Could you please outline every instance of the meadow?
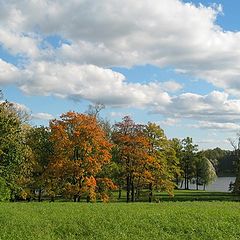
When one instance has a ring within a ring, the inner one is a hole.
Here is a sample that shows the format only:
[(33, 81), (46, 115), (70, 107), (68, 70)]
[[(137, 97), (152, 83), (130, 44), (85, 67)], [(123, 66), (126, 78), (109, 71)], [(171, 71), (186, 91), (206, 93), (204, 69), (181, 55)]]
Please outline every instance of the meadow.
[(204, 239), (208, 240), (229, 239), (227, 240), (239, 239), (240, 233), (240, 204), (237, 202), (188, 202), (171, 202), (149, 203), (110, 203), (106, 204), (100, 203), (83, 203), (61, 202), (50, 203), (46, 202), (39, 203), (35, 202), (9, 203), (0, 203), (0, 239), (3, 240), (41, 240), (58, 240), (62, 239), (67, 240), (80, 239), (91, 240), (95, 239), (102, 240), (112, 240), (116, 239), (121, 240), (134, 239), (141, 240), (146, 239), (183, 240)]

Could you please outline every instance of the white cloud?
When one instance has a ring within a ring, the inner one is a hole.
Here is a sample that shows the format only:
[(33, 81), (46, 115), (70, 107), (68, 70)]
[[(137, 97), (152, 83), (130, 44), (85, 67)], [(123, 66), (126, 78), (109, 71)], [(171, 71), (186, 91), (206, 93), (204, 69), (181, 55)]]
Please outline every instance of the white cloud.
[(25, 52), (31, 56), (37, 54), (36, 32), (44, 36), (58, 34), (72, 44), (63, 44), (61, 48), (56, 51), (56, 57), (61, 61), (83, 64), (92, 64), (103, 67), (116, 66), (132, 66), (138, 64), (154, 64), (161, 67), (170, 66), (198, 77), (202, 77), (219, 87), (224, 87), (230, 92), (239, 91), (240, 87), (236, 86), (240, 71), (239, 67), (240, 57), (238, 45), (240, 38), (240, 32), (223, 31), (216, 23), (217, 16), (222, 10), (221, 6), (206, 7), (202, 5), (197, 6), (177, 0), (153, 0), (149, 3), (139, 0), (137, 4), (135, 0), (111, 1), (107, 0), (79, 1), (71, 0), (67, 1), (49, 1), (45, 0), (38, 2), (25, 0), (21, 1), (12, 0), (1, 4), (2, 5), (0, 30), (3, 44), (15, 52)]
[(38, 62), (29, 66), (28, 70), (23, 72), (24, 83), (20, 85), (21, 90), (28, 94), (53, 95), (65, 98), (70, 98), (76, 100), (86, 99), (93, 102), (100, 102), (106, 105), (115, 106), (131, 106), (138, 107), (151, 106), (159, 103), (163, 106), (167, 104), (170, 100), (170, 96), (161, 89), (161, 85), (154, 83), (145, 84), (135, 83), (130, 83), (126, 81), (125, 77), (121, 74), (108, 69), (101, 68), (94, 65), (89, 65), (63, 64), (44, 62)]
[[(228, 94), (240, 96), (240, 51), (239, 47), (240, 37), (240, 32), (223, 31), (216, 23), (216, 18), (222, 10), (218, 4), (212, 7), (197, 6), (177, 0), (153, 0), (149, 2), (131, 0), (113, 1), (105, 0), (79, 1), (73, 0), (43, 1), (12, 0), (0, 2), (0, 45), (15, 55), (24, 55), (29, 59), (21, 69), (0, 59), (0, 84), (16, 83), (26, 94), (51, 95), (79, 100), (84, 99), (112, 106), (123, 106), (146, 107), (150, 110), (162, 114), (170, 118), (191, 118), (205, 121), (220, 122), (226, 121), (233, 124), (240, 119), (240, 100), (231, 98)], [(161, 67), (170, 67), (179, 72), (203, 79), (222, 89), (222, 93), (218, 90), (206, 95), (187, 93), (172, 97), (167, 93), (179, 91), (183, 86), (173, 81), (162, 83), (152, 82), (145, 84), (128, 82), (124, 75), (108, 69), (111, 66), (130, 66), (151, 64)], [(54, 35), (58, 35), (70, 43), (63, 43), (57, 50), (48, 46), (46, 50), (41, 47), (42, 39)]]
[(125, 116), (131, 116), (131, 114), (127, 113), (120, 112), (116, 112), (112, 111), (114, 112), (110, 112), (109, 116), (110, 114), (110, 117), (114, 118), (118, 117), (123, 118)]
[(183, 87), (184, 86), (179, 83), (175, 81), (171, 80), (172, 81), (168, 81), (161, 83), (162, 89), (166, 91), (167, 92), (175, 92), (181, 90)]
[(21, 73), (19, 69), (13, 65), (4, 61), (0, 58), (0, 85), (4, 84), (8, 84), (15, 83), (20, 80), (18, 79), (21, 77)]
[(211, 129), (220, 130), (224, 130), (239, 131), (240, 129), (240, 125), (238, 124), (228, 122), (224, 123), (214, 122), (203, 121), (199, 121), (198, 124), (197, 124), (192, 125), (192, 127), (204, 129)]
[(225, 92), (214, 91), (206, 95), (202, 95), (190, 93), (185, 93), (178, 96), (172, 97), (170, 103), (163, 108), (162, 106), (156, 107), (152, 112), (163, 114), (170, 117), (185, 118), (189, 118), (197, 120), (204, 120), (216, 122), (234, 122), (240, 120), (240, 100), (236, 99), (231, 99)]
[(34, 113), (36, 114), (32, 114), (31, 117), (32, 119), (43, 120), (50, 120), (54, 118), (53, 115), (52, 115), (48, 113)]
[(36, 36), (31, 36), (32, 34), (29, 37), (25, 34), (20, 33), (16, 32), (12, 32), (5, 29), (4, 30), (0, 28), (0, 45), (1, 45), (14, 55), (20, 54), (25, 55), (27, 56), (25, 57), (31, 57), (33, 58), (39, 55), (39, 51), (37, 47), (38, 41), (35, 37)]
[(179, 120), (180, 119), (172, 118), (168, 118), (166, 119), (159, 124), (162, 124), (166, 126), (176, 126), (178, 124)]

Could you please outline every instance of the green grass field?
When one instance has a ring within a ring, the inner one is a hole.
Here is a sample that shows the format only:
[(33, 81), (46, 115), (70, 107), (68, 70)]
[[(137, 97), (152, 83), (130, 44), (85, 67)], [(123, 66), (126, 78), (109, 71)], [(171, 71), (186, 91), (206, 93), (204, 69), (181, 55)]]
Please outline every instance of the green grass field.
[[(167, 193), (165, 192), (155, 192), (154, 194), (153, 201), (205, 201), (240, 201), (240, 195), (235, 195), (229, 192), (214, 192), (198, 190), (175, 190), (174, 193), (174, 197), (169, 197)], [(126, 191), (122, 191), (122, 196), (120, 200), (117, 199), (118, 193), (114, 191), (111, 201), (116, 202), (116, 201), (125, 202), (126, 200)], [(140, 198), (136, 201), (143, 202), (148, 202), (148, 190), (142, 190), (140, 196)]]
[(54, 203), (45, 202), (41, 203), (0, 203), (0, 240), (26, 240), (73, 239), (92, 239), (101, 240), (106, 239), (113, 240), (134, 239), (138, 240), (145, 239), (183, 240), (200, 239), (212, 240), (223, 239), (229, 240), (240, 239), (240, 203), (234, 202), (173, 202), (147, 203), (113, 203), (107, 204), (99, 203), (91, 204), (84, 203), (56, 202)]

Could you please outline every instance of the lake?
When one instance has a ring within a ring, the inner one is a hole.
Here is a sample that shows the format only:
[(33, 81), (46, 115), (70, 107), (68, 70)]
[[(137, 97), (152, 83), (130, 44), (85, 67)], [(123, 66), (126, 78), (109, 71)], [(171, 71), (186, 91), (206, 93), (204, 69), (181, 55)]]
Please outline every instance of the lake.
[[(230, 182), (235, 182), (235, 177), (217, 177), (215, 181), (207, 186), (206, 187), (206, 191), (224, 192), (228, 192), (229, 190), (229, 186)], [(196, 185), (195, 184), (191, 184), (189, 185), (190, 189), (196, 189)], [(199, 190), (202, 190), (203, 188), (203, 186), (199, 186)]]

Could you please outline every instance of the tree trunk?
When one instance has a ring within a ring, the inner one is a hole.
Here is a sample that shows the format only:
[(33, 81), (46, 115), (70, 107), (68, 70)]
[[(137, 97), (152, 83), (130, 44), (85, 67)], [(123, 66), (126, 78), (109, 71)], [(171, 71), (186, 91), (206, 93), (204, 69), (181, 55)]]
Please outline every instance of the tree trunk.
[(183, 187), (183, 185), (184, 181), (182, 180), (181, 182), (180, 189), (184, 188)]
[(152, 187), (152, 183), (149, 183), (149, 202), (151, 203), (152, 202), (153, 192)]
[(198, 171), (197, 170), (196, 183), (196, 190), (199, 190), (198, 186), (199, 184), (198, 185), (199, 181)]
[(126, 201), (127, 199), (127, 204), (130, 200), (130, 177), (128, 174), (127, 179), (127, 198)]
[(184, 177), (184, 181), (185, 191), (187, 188), (187, 175), (185, 171)]
[(135, 199), (139, 200), (140, 196), (140, 189), (141, 188), (137, 187), (135, 197)]
[(122, 195), (122, 191), (121, 187), (119, 187), (118, 194), (118, 200), (120, 200)]
[(134, 184), (133, 180), (132, 179), (131, 186), (131, 201), (134, 202), (135, 201), (135, 197)]

